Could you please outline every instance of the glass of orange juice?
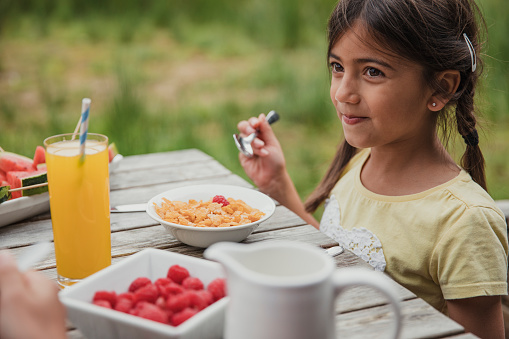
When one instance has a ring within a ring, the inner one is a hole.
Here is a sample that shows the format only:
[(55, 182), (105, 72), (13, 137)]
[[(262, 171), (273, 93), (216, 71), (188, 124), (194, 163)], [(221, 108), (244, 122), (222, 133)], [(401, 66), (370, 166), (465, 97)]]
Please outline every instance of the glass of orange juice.
[(57, 270), (57, 278), (59, 285), (63, 288), (71, 285), (111, 264), (111, 248), (109, 182), (108, 137), (99, 134), (88, 133), (85, 145), (85, 157), (80, 156), (80, 147), (79, 134), (63, 134), (50, 137), (44, 140), (49, 188), (50, 205)]

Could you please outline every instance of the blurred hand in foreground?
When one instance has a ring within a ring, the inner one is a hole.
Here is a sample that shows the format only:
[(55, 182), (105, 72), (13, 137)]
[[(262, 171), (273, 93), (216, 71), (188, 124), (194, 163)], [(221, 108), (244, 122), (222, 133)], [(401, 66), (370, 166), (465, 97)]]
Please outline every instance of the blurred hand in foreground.
[(29, 338), (33, 339), (44, 338), (67, 338), (65, 323), (65, 308), (58, 299), (58, 286), (40, 273), (35, 271), (30, 271), (23, 273), (18, 270), (14, 257), (7, 251), (0, 251), (0, 338), (5, 339)]

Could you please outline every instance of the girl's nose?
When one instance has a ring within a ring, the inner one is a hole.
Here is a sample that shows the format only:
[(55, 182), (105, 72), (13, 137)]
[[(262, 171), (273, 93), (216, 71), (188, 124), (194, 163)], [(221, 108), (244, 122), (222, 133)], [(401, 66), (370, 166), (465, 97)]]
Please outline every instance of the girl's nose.
[(334, 95), (334, 99), (335, 99), (337, 103), (346, 103), (355, 104), (359, 102), (360, 98), (358, 91), (357, 84), (354, 78), (345, 74), (341, 79), (337, 79), (336, 88)]

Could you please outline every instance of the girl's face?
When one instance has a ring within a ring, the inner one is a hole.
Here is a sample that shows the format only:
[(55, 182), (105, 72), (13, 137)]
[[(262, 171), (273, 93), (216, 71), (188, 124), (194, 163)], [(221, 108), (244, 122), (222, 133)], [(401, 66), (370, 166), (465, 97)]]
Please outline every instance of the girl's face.
[(373, 40), (367, 35), (363, 26), (357, 23), (338, 40), (331, 50), (329, 60), (332, 72), (330, 95), (342, 124), (345, 137), (349, 144), (357, 148), (381, 147), (413, 142), (417, 145), (434, 134), (435, 128), (434, 114), (427, 107), (433, 92), (425, 83), (422, 76), (422, 67), (415, 63), (383, 53)]

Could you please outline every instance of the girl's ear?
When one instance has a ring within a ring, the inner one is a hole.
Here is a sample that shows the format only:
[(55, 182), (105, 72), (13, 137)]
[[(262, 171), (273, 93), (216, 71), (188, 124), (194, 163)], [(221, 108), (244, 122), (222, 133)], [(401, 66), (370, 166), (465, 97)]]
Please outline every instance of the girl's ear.
[(447, 104), (451, 97), (456, 91), (460, 83), (461, 77), (459, 71), (455, 70), (447, 70), (438, 74), (437, 81), (440, 87), (440, 91), (435, 92), (431, 98), (428, 104), (428, 108), (432, 111), (439, 111)]

